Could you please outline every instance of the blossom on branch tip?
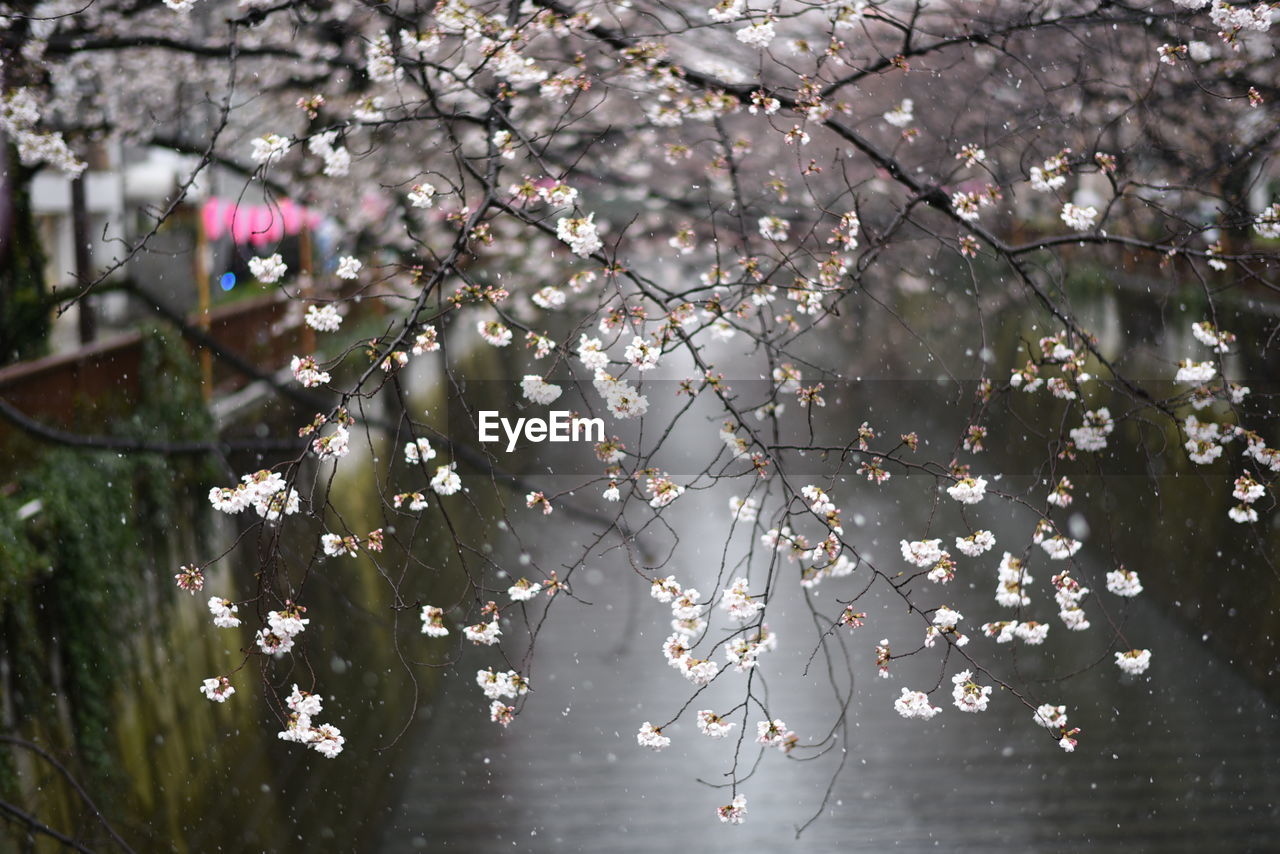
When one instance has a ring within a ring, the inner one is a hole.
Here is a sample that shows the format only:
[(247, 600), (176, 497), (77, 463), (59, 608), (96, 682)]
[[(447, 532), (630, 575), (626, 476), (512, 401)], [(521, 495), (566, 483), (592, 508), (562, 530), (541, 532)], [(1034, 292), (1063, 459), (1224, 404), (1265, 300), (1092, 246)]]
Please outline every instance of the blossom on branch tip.
[(314, 305), (308, 306), (305, 317), (305, 323), (315, 331), (328, 332), (336, 331), (340, 328), (343, 318), (336, 306), (332, 304), (327, 304), (322, 306)]
[(501, 633), (498, 621), (494, 619), (486, 623), (480, 623), (465, 627), (462, 632), (467, 639), (478, 645), (492, 645), (497, 643)]
[(455, 471), (457, 463), (451, 463), (437, 467), (436, 472), (431, 481), (431, 487), (438, 495), (447, 496), (457, 493), (461, 488), (461, 480)]
[(279, 253), (264, 258), (260, 257), (251, 258), (248, 262), (249, 271), (260, 281), (267, 284), (277, 282), (285, 273), (288, 269)]
[(1141, 584), (1137, 573), (1121, 567), (1106, 574), (1106, 582), (1108, 591), (1116, 595), (1124, 597), (1133, 597), (1141, 593), (1143, 588)]
[(1067, 226), (1078, 231), (1088, 231), (1094, 226), (1098, 213), (1095, 207), (1089, 206), (1080, 206), (1070, 203), (1065, 203), (1059, 216)]
[(1115, 664), (1124, 672), (1130, 675), (1138, 675), (1144, 673), (1149, 667), (1151, 656), (1150, 650), (1142, 650), (1135, 649), (1125, 652), (1115, 652)]
[(994, 536), (989, 530), (979, 530), (965, 537), (957, 537), (955, 541), (956, 549), (966, 556), (973, 557), (979, 556), (994, 547), (996, 541)]
[(735, 34), (738, 41), (749, 46), (764, 49), (768, 47), (775, 37), (776, 33), (772, 21), (767, 19), (755, 24), (751, 24), (737, 30)]
[(183, 565), (174, 577), (178, 588), (189, 592), (193, 595), (203, 589), (205, 581), (204, 574), (200, 567), (192, 565)]
[(757, 722), (757, 735), (756, 742), (769, 747), (776, 747), (785, 751), (790, 749), (785, 747), (795, 734), (793, 731), (789, 730), (783, 720), (776, 719)]
[(236, 690), (231, 684), (229, 679), (223, 676), (203, 680), (200, 690), (209, 700), (219, 703), (224, 703)]
[(904, 128), (914, 120), (914, 103), (912, 99), (904, 99), (898, 106), (883, 115), (883, 119), (892, 126), (900, 128)]
[(208, 603), (208, 607), (214, 619), (214, 625), (220, 628), (232, 628), (237, 627), (242, 623), (237, 615), (239, 607), (229, 600), (219, 597), (211, 597)]
[(536, 404), (543, 405), (549, 405), (559, 398), (564, 390), (560, 386), (547, 382), (537, 375), (525, 375), (521, 382), (522, 393), (525, 398)]
[(964, 477), (947, 489), (948, 494), (955, 500), (964, 504), (974, 504), (980, 502), (985, 496), (987, 481), (980, 477)]
[(295, 378), (306, 388), (311, 388), (331, 382), (331, 375), (327, 372), (320, 370), (314, 358), (307, 356), (293, 356), (290, 366)]
[(291, 146), (291, 141), (276, 134), (268, 134), (251, 141), (251, 159), (254, 163), (269, 166), (283, 158)]
[(966, 669), (952, 677), (954, 705), (963, 712), (976, 713), (986, 710), (992, 690), (991, 686), (979, 686), (972, 679), (972, 671)]
[(653, 726), (650, 722), (646, 721), (640, 728), (637, 734), (637, 741), (640, 746), (647, 747), (656, 751), (661, 750), (670, 745), (671, 739), (663, 734), (661, 729)]
[(422, 627), (421, 632), (431, 637), (445, 637), (450, 633), (444, 621), (444, 609), (435, 606), (424, 605), (421, 612)]
[(476, 327), (480, 335), (486, 342), (495, 347), (506, 347), (511, 343), (513, 335), (509, 327), (498, 321), (491, 320), (477, 322)]
[(514, 720), (515, 708), (504, 703), (500, 700), (494, 700), (490, 706), (490, 717), (491, 721), (498, 723), (505, 728)]
[(717, 814), (721, 822), (731, 824), (738, 825), (743, 823), (747, 814), (746, 803), (746, 799), (744, 795), (739, 794), (734, 797), (730, 804), (722, 806), (717, 809)]
[(942, 711), (941, 707), (931, 705), (928, 696), (924, 693), (904, 687), (901, 690), (901, 695), (894, 703), (894, 707), (900, 716), (909, 719), (929, 720)]
[(514, 601), (518, 601), (522, 602), (532, 600), (541, 590), (543, 586), (539, 583), (531, 582), (526, 578), (521, 578), (513, 585), (507, 591), (510, 598)]
[(697, 725), (701, 733), (712, 738), (723, 738), (729, 735), (732, 730), (737, 724), (725, 721), (723, 717), (716, 714), (711, 710), (699, 710), (697, 714)]
[(600, 250), (604, 246), (598, 235), (597, 228), (594, 222), (594, 213), (584, 218), (574, 218), (568, 217), (558, 219), (556, 225), (557, 235), (571, 250), (575, 254), (581, 257), (586, 257)]
[(335, 274), (338, 278), (346, 280), (353, 280), (357, 278), (363, 264), (357, 259), (351, 256), (343, 256), (339, 261)]

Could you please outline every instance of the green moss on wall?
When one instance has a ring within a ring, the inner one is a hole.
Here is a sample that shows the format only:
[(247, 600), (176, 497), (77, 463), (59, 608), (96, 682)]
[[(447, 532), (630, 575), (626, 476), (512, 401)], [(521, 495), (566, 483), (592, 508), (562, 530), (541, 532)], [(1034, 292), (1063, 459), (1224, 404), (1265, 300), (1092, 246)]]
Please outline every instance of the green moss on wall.
[[(8, 692), (15, 725), (21, 731), (26, 723), (62, 719), (69, 724), (64, 743), (52, 746), (73, 753), (77, 770), (104, 792), (117, 773), (112, 698), (135, 627), (144, 624), (136, 612), (157, 599), (156, 581), (165, 580), (173, 556), (175, 527), (185, 521), (215, 473), (205, 457), (169, 458), (153, 454), (132, 454), (43, 447), (10, 485), (14, 494), (0, 497), (0, 644), (9, 665)], [(212, 425), (200, 395), (197, 369), (177, 335), (157, 329), (144, 338), (139, 399), (127, 415), (113, 423), (111, 433), (153, 441), (197, 440), (212, 436)], [(17, 784), (12, 756), (0, 761), (0, 789), (13, 798)], [(36, 510), (19, 519), (19, 507)], [(202, 527), (183, 524), (186, 532)]]

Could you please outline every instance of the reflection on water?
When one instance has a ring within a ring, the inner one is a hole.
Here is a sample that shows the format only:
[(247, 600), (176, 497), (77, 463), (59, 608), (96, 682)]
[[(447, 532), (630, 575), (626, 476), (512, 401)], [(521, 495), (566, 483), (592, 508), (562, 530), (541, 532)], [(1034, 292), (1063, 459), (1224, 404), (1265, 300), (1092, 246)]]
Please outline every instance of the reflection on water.
[[(1099, 850), (1266, 850), (1276, 826), (1280, 781), (1275, 710), (1252, 688), (1149, 604), (1139, 604), (1128, 617), (1126, 633), (1149, 640), (1156, 653), (1147, 679), (1121, 678), (1111, 665), (1059, 685), (1035, 688), (1040, 699), (1067, 703), (1084, 733), (1077, 753), (1065, 756), (1013, 698), (996, 695), (987, 713), (969, 717), (950, 707), (928, 724), (900, 719), (890, 706), (900, 686), (925, 687), (938, 679), (937, 665), (923, 661), (895, 664), (891, 680), (876, 680), (872, 646), (882, 635), (904, 645), (920, 631), (895, 598), (878, 594), (864, 605), (870, 619), (850, 643), (857, 691), (850, 711), (849, 758), (820, 820), (806, 831), (800, 845), (815, 850), (1057, 850), (1088, 844)], [(643, 720), (667, 720), (689, 696), (688, 685), (660, 656), (667, 616), (623, 566), (605, 558), (580, 578), (578, 592), (595, 607), (567, 604), (558, 624), (539, 640), (540, 679), (525, 710), (508, 732), (489, 726), (468, 670), (446, 679), (441, 701), (426, 718), (404, 793), (382, 836), (384, 851), (579, 851), (740, 850), (744, 842), (768, 850), (796, 849), (794, 830), (816, 811), (840, 758), (837, 752), (812, 761), (794, 761), (770, 750), (745, 786), (750, 814), (743, 828), (723, 827), (712, 812), (729, 797), (694, 780), (718, 782), (731, 765), (734, 744), (702, 737), (687, 716), (668, 731), (674, 744), (659, 754), (636, 747), (634, 732)], [(801, 677), (815, 632), (798, 588), (784, 588), (769, 620), (782, 642), (766, 665), (769, 708), (805, 737), (827, 732), (835, 710), (830, 686), (818, 668)], [(722, 517), (719, 502), (689, 495), (680, 532), (687, 543), (703, 538), (708, 548), (692, 548), (673, 571), (696, 579), (698, 562), (717, 563), (715, 524), (695, 520)], [(949, 601), (976, 622), (996, 610), (989, 597), (995, 569), (983, 566), (958, 579)], [(694, 707), (725, 709), (738, 703), (742, 677), (730, 672), (697, 701)], [(1028, 656), (1023, 649), (1018, 664), (1029, 674), (1067, 670), (1061, 655)], [(924, 514), (895, 507), (893, 513), (921, 523)], [(988, 655), (994, 642), (978, 637), (972, 644)], [(817, 602), (838, 594), (834, 586), (821, 590)], [(884, 537), (877, 554), (894, 548)]]

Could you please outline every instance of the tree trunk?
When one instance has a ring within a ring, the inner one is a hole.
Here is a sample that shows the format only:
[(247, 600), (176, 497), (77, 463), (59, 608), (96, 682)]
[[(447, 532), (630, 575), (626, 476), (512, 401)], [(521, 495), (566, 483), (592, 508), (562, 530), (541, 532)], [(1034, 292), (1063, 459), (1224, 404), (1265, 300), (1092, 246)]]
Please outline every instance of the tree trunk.
[(30, 203), (29, 188), (31, 173), (20, 165), (16, 153), (6, 140), (0, 140), (0, 166), (4, 170), (0, 176), (0, 365), (41, 355), (46, 352), (51, 323), (48, 309), (44, 267), (45, 261)]

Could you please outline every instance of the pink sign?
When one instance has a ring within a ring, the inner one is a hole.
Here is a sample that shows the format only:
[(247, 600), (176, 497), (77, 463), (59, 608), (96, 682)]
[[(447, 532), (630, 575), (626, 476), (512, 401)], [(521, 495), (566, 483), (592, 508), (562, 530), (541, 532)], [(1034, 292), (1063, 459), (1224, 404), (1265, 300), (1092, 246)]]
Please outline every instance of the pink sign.
[(212, 197), (205, 202), (201, 212), (203, 227), (209, 240), (219, 240), (229, 232), (234, 243), (241, 245), (249, 244), (259, 247), (281, 240), (284, 236), (297, 234), (305, 222), (309, 228), (316, 228), (323, 219), (320, 214), (299, 205), (287, 198), (276, 204), (262, 205), (237, 205), (235, 201)]

